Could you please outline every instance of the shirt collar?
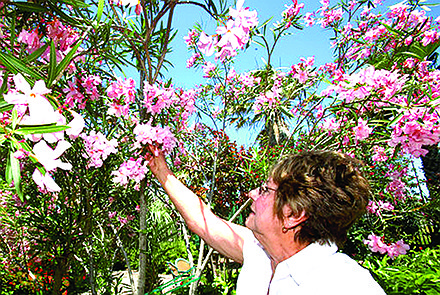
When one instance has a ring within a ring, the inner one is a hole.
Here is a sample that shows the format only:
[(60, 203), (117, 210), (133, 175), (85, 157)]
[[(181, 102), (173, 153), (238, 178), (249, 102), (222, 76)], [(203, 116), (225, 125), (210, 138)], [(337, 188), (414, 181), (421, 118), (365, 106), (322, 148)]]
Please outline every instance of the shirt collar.
[(286, 278), (290, 275), (299, 286), (303, 280), (309, 276), (309, 271), (311, 270), (324, 259), (336, 253), (338, 249), (336, 245), (332, 243), (333, 244), (328, 245), (328, 244), (321, 245), (316, 242), (309, 245), (304, 249), (278, 264), (276, 268), (273, 280), (277, 280)]

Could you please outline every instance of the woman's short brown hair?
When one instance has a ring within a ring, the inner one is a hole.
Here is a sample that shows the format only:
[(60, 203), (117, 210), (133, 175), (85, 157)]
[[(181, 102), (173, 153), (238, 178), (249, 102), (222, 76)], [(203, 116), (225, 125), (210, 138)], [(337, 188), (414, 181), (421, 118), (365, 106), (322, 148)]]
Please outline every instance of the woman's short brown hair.
[(278, 186), (274, 209), (277, 216), (283, 220), (283, 205), (289, 205), (297, 217), (304, 211), (307, 218), (302, 224), (295, 237), (299, 242), (310, 243), (317, 241), (322, 244), (332, 242), (341, 247), (346, 239), (348, 230), (364, 212), (370, 195), (370, 185), (360, 170), (361, 164), (358, 160), (343, 154), (331, 151), (306, 151), (293, 155), (289, 155), (276, 164), (272, 169), (269, 175)]

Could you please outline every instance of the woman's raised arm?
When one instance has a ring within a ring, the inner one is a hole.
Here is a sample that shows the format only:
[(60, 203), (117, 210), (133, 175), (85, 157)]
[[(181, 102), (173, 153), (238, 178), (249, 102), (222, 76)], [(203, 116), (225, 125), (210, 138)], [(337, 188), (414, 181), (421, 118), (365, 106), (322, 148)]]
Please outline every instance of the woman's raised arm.
[(190, 230), (202, 238), (206, 243), (219, 252), (239, 263), (243, 263), (243, 246), (244, 236), (250, 232), (247, 228), (227, 221), (215, 215), (205, 203), (179, 180), (176, 177), (168, 167), (164, 156), (156, 147), (150, 146), (150, 150), (153, 154), (149, 156), (149, 165), (151, 170), (163, 187), (178, 211), (182, 216)]

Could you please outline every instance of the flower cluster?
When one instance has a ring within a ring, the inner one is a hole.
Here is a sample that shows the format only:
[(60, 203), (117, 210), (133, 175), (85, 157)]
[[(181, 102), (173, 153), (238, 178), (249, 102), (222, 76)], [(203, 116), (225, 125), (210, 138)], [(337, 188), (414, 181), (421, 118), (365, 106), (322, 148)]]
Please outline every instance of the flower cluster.
[(437, 112), (430, 113), (428, 108), (414, 108), (412, 109), (403, 111), (402, 115), (398, 121), (393, 127), (391, 138), (388, 144), (393, 147), (400, 145), (403, 151), (416, 157), (424, 156), (429, 152), (422, 147), (437, 144), (440, 140), (440, 132), (439, 117)]
[(364, 244), (366, 244), (372, 252), (380, 252), (378, 253), (383, 254), (388, 253), (389, 257), (393, 259), (400, 255), (404, 255), (410, 249), (409, 245), (405, 244), (403, 240), (400, 240), (394, 243), (389, 244), (389, 245), (384, 243), (382, 237), (374, 235), (375, 234), (370, 234), (367, 240), (364, 240)]
[(171, 132), (169, 127), (167, 126), (163, 128), (159, 126), (153, 127), (149, 123), (145, 124), (139, 124), (134, 128), (133, 133), (135, 136), (136, 141), (134, 147), (138, 148), (142, 148), (142, 146), (149, 144), (155, 144), (159, 145), (161, 149), (165, 154), (169, 154), (173, 149), (176, 145), (177, 141), (175, 137)]
[(407, 189), (405, 184), (402, 180), (403, 176), (406, 175), (408, 169), (406, 168), (405, 168), (400, 171), (399, 171), (393, 168), (395, 167), (391, 165), (389, 168), (390, 168), (390, 172), (388, 172), (385, 176), (390, 177), (391, 181), (389, 183), (386, 188), (387, 191), (393, 195), (394, 195), (395, 199), (400, 200), (402, 200), (406, 198), (406, 191)]
[(97, 100), (100, 96), (98, 88), (102, 83), (102, 81), (100, 77), (96, 75), (86, 75), (80, 79), (74, 78), (74, 80), (68, 82), (68, 88), (64, 88), (63, 90), (66, 94), (65, 104), (71, 108), (75, 107), (79, 109), (84, 109), (86, 105), (87, 99), (93, 100)]
[(144, 179), (146, 174), (149, 170), (147, 164), (143, 162), (143, 158), (141, 157), (137, 159), (131, 158), (128, 160), (123, 162), (117, 171), (113, 171), (111, 175), (114, 175), (113, 181), (123, 186), (127, 186), (130, 180), (134, 180), (138, 184)]
[(243, 49), (244, 45), (249, 42), (250, 30), (258, 24), (258, 20), (256, 11), (251, 11), (247, 8), (243, 8), (244, 0), (238, 0), (235, 9), (231, 7), (229, 10), (229, 18), (216, 28), (217, 35), (209, 36), (204, 32), (200, 33), (197, 44), (195, 41), (196, 37), (196, 33), (192, 30), (188, 33), (190, 34), (184, 38), (187, 45), (192, 46), (196, 45), (203, 54), (210, 57), (215, 51), (215, 58), (222, 61), (229, 57), (234, 57), (239, 49)]
[(117, 78), (117, 80), (112, 82), (107, 89), (107, 96), (112, 100), (109, 104), (108, 114), (113, 115), (117, 117), (128, 117), (130, 103), (135, 102), (136, 89), (136, 85), (135, 81), (131, 78), (125, 79)]
[(107, 139), (101, 132), (91, 131), (89, 135), (81, 134), (81, 138), (83, 139), (86, 153), (82, 156), (89, 159), (88, 167), (94, 167), (98, 168), (103, 165), (103, 161), (112, 153), (117, 153), (117, 149), (118, 143), (116, 139), (107, 140)]
[(373, 214), (380, 215), (381, 211), (384, 210), (388, 211), (392, 211), (394, 210), (394, 206), (390, 203), (385, 201), (379, 200), (378, 202), (372, 201), (370, 200), (367, 206), (367, 210), (368, 212)]
[[(22, 29), (18, 37), (18, 41), (23, 43), (27, 45), (27, 50), (31, 53), (38, 49), (44, 45), (45, 40), (42, 39), (42, 36), (46, 36), (51, 39), (54, 43), (56, 48), (56, 56), (57, 62), (61, 61), (66, 55), (74, 44), (78, 40), (79, 36), (78, 32), (71, 27), (65, 25), (57, 19), (52, 20), (54, 21), (46, 22), (46, 26), (41, 26), (37, 28), (28, 30)], [(44, 59), (49, 60), (50, 49), (48, 48), (42, 56)], [(38, 31), (40, 27), (46, 27), (46, 31), (44, 35)]]
[(297, 17), (301, 9), (304, 8), (304, 3), (300, 3), (299, 5), (297, 0), (292, 0), (293, 4), (289, 5), (285, 5), (286, 9), (282, 12), (282, 16), (285, 23), (286, 21), (286, 23), (285, 27), (288, 28), (292, 25), (293, 20)]

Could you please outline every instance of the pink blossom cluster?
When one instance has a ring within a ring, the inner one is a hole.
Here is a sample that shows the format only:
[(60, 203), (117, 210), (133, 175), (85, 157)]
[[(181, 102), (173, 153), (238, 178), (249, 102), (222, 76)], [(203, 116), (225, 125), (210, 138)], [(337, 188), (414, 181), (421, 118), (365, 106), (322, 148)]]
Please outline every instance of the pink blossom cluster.
[[(233, 57), (237, 54), (237, 50), (243, 48), (245, 44), (249, 42), (249, 36), (251, 29), (258, 24), (258, 20), (256, 11), (251, 11), (247, 8), (243, 8), (244, 0), (238, 0), (235, 9), (230, 6), (229, 13), (229, 18), (222, 23), (216, 30), (217, 35), (209, 36), (202, 32), (197, 43), (198, 48), (204, 55), (209, 56), (216, 52), (215, 57), (221, 61), (223, 61), (229, 57)], [(192, 40), (194, 33), (190, 32), (191, 36), (186, 37), (187, 45)]]
[(402, 115), (398, 121), (393, 127), (391, 138), (388, 143), (392, 147), (399, 145), (403, 151), (416, 157), (425, 156), (429, 151), (423, 148), (424, 145), (433, 145), (440, 142), (440, 132), (439, 117), (437, 112), (429, 113), (428, 109), (419, 107), (421, 108), (415, 108), (403, 111)]
[(161, 113), (164, 109), (168, 108), (173, 104), (176, 99), (175, 93), (175, 89), (172, 87), (164, 87), (161, 85), (151, 85), (146, 82), (143, 90), (144, 96), (143, 103), (148, 113), (157, 114)]
[(100, 98), (98, 87), (103, 83), (100, 77), (96, 75), (86, 75), (79, 79), (75, 78), (72, 80), (67, 82), (69, 87), (62, 89), (66, 94), (65, 104), (71, 108), (75, 107), (79, 109), (84, 109), (88, 100), (96, 100)]
[(329, 131), (328, 132), (329, 136), (334, 132), (332, 131), (337, 131), (340, 129), (341, 125), (341, 124), (336, 118), (332, 117), (333, 118), (325, 118), (322, 122), (318, 127), (321, 129)]
[[(351, 40), (364, 40), (365, 42), (353, 42), (346, 55), (345, 58), (355, 60), (367, 57), (373, 53), (374, 46), (375, 42), (381, 39), (391, 40), (380, 50), (387, 52), (402, 44), (408, 46), (415, 42), (420, 42), (424, 47), (439, 40), (439, 34), (438, 27), (430, 28), (433, 24), (432, 19), (427, 17), (425, 11), (413, 10), (409, 4), (403, 2), (389, 7), (390, 11), (384, 16), (380, 14), (376, 15), (372, 13), (370, 8), (364, 7), (364, 11), (361, 14), (361, 18), (358, 22), (356, 28), (351, 24), (347, 24), (338, 42), (343, 43), (347, 43)], [(392, 27), (394, 31), (395, 29), (406, 33), (402, 36), (403, 40), (395, 40), (394, 33), (388, 30), (386, 26)], [(379, 1), (377, 4), (382, 5)]]
[(373, 129), (369, 127), (368, 126), (366, 121), (365, 121), (361, 118), (359, 118), (357, 124), (357, 126), (353, 127), (353, 131), (355, 136), (355, 140), (358, 141), (363, 140), (369, 137)]
[(255, 98), (255, 101), (252, 107), (252, 110), (253, 108), (255, 114), (261, 113), (260, 112), (264, 109), (272, 109), (278, 106), (279, 105), (282, 98), (282, 92), (283, 90), (281, 86), (281, 81), (280, 80), (276, 80), (273, 85), (271, 89), (261, 94)]
[(361, 100), (368, 96), (373, 94), (378, 96), (381, 98), (371, 102), (368, 108), (371, 109), (375, 107), (381, 108), (379, 107), (387, 106), (391, 103), (403, 104), (404, 102), (400, 96), (396, 96), (395, 94), (401, 91), (408, 78), (404, 75), (400, 75), (397, 71), (377, 70), (372, 66), (360, 70), (358, 73), (350, 74), (352, 75), (344, 74), (335, 78), (334, 85), (330, 85), (327, 89), (322, 92), (322, 95), (328, 95), (335, 91), (344, 102), (351, 102), (355, 100)]
[(299, 5), (297, 0), (292, 0), (293, 4), (287, 5), (285, 5), (286, 9), (282, 12), (283, 21), (286, 22), (285, 28), (289, 28), (294, 20), (298, 15), (301, 9), (304, 8), (304, 3), (300, 3)]
[(139, 124), (134, 128), (133, 132), (136, 141), (134, 145), (135, 148), (141, 148), (148, 144), (157, 144), (165, 154), (169, 154), (177, 144), (177, 141), (175, 137), (171, 132), (169, 127), (167, 125), (163, 128), (159, 126), (154, 127), (147, 123), (145, 124)]
[(117, 117), (128, 117), (129, 109), (129, 104), (135, 101), (136, 89), (136, 83), (132, 78), (124, 79), (118, 77), (116, 81), (111, 82), (107, 90), (107, 95), (111, 100), (108, 111), (108, 115), (113, 115)]
[(57, 19), (52, 20), (54, 21), (48, 22), (47, 27), (47, 36), (53, 40), (55, 44), (59, 46), (59, 50), (64, 54), (59, 58), (63, 58), (65, 54), (67, 54), (70, 49), (79, 38), (79, 34), (70, 26), (66, 26), (61, 22)]
[(390, 172), (389, 172), (385, 175), (391, 179), (386, 188), (387, 191), (393, 195), (398, 200), (402, 200), (406, 198), (406, 189), (407, 191), (406, 185), (402, 180), (402, 178), (406, 175), (408, 168), (405, 168), (401, 170), (395, 169), (395, 168), (392, 164), (389, 168)]
[(374, 146), (373, 149), (374, 153), (372, 157), (372, 160), (378, 162), (382, 162), (387, 161), (389, 157), (388, 156), (386, 153), (385, 148), (380, 146)]
[(123, 186), (127, 186), (130, 180), (134, 180), (138, 184), (144, 179), (149, 170), (147, 163), (144, 162), (142, 156), (137, 159), (131, 158), (128, 160), (123, 162), (117, 171), (113, 171), (111, 175), (114, 175), (113, 181)]
[(342, 8), (341, 7), (337, 9), (333, 9), (329, 7), (329, 0), (321, 0), (320, 2), (322, 6), (315, 12), (321, 16), (321, 20), (318, 22), (320, 23), (322, 28), (325, 28), (331, 25), (335, 24), (341, 20), (344, 12)]
[(117, 153), (117, 149), (118, 143), (116, 139), (107, 140), (107, 138), (101, 132), (97, 132), (92, 130), (89, 135), (81, 134), (81, 137), (83, 140), (86, 152), (82, 156), (89, 159), (88, 166), (90, 167), (94, 167), (98, 168), (102, 166), (104, 161), (109, 155), (113, 153)]
[(388, 245), (383, 242), (383, 237), (377, 236), (373, 234), (368, 235), (368, 239), (364, 240), (364, 244), (366, 244), (372, 252), (380, 252), (378, 253), (383, 254), (387, 253), (390, 258), (394, 259), (400, 255), (405, 255), (410, 248), (409, 245), (405, 244), (403, 240), (400, 240), (394, 243), (392, 243)]
[(291, 66), (291, 71), (287, 74), (290, 74), (293, 78), (297, 79), (299, 83), (303, 84), (307, 82), (307, 81), (310, 77), (314, 77), (316, 74), (313, 70), (313, 65), (314, 67), (315, 60), (314, 56), (306, 58), (302, 57), (300, 58), (301, 62), (297, 64)]
[[(53, 19), (55, 20), (46, 23), (46, 36), (51, 39), (54, 43), (57, 49), (56, 54), (56, 58), (58, 62), (62, 60), (69, 51), (74, 44), (79, 38), (79, 34), (70, 26), (66, 26), (61, 22), (57, 19)], [(30, 29), (31, 30), (22, 29), (18, 37), (18, 41), (24, 43), (28, 46), (28, 51), (31, 53), (43, 46), (44, 41), (42, 38), (43, 34), (38, 32), (38, 28)], [(43, 59), (44, 57), (47, 61), (49, 58), (50, 50), (49, 47), (43, 55)]]
[(378, 215), (382, 212), (382, 210), (388, 211), (392, 211), (394, 210), (394, 206), (390, 203), (385, 201), (379, 200), (378, 202), (372, 201), (370, 200), (367, 206), (367, 211), (370, 213)]
[(195, 89), (184, 90), (180, 88), (174, 88), (172, 85), (168, 87), (164, 86), (161, 82), (156, 83), (158, 84), (152, 85), (145, 83), (144, 90), (144, 97), (143, 101), (146, 111), (154, 115), (164, 113), (166, 110), (169, 114), (173, 113), (172, 109), (176, 109), (179, 110), (173, 119), (177, 122), (181, 122), (179, 125), (183, 126), (188, 118), (195, 110), (195, 101), (200, 91)]

